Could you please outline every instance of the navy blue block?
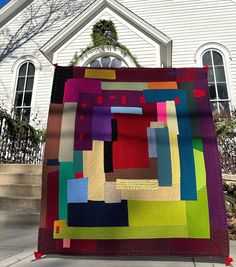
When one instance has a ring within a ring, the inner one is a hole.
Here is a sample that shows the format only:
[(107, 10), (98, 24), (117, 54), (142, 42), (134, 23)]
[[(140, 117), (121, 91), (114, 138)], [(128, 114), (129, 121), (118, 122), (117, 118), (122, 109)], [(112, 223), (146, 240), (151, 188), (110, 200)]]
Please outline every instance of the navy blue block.
[(88, 201), (88, 203), (68, 203), (68, 226), (94, 227), (101, 226), (128, 226), (128, 210), (127, 201), (125, 200), (120, 203), (114, 203), (108, 204), (103, 201)]
[(47, 166), (58, 166), (59, 164), (58, 159), (48, 159), (47, 162)]

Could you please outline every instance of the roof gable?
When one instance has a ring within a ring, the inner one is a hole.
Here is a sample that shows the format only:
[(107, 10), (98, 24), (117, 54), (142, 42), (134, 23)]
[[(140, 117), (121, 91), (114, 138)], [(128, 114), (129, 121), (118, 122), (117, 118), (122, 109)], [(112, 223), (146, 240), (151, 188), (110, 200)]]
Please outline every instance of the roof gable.
[(106, 8), (110, 9), (115, 13), (126, 20), (129, 23), (134, 26), (140, 31), (156, 42), (158, 42), (167, 47), (171, 50), (171, 39), (163, 33), (136, 15), (124, 6), (115, 0), (97, 0), (86, 9), (78, 16), (74, 19), (68, 24), (51, 39), (43, 46), (42, 46), (40, 50), (52, 63), (53, 59), (53, 55), (55, 51), (56, 51), (77, 32), (83, 28), (94, 16), (101, 12)]

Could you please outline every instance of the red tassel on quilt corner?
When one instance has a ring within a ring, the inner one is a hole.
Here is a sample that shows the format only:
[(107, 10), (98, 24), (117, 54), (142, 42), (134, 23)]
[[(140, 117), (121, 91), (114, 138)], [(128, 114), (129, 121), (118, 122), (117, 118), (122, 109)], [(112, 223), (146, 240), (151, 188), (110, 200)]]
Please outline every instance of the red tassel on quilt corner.
[(40, 259), (44, 254), (40, 252), (35, 251), (34, 254), (36, 260)]
[(233, 258), (229, 257), (226, 259), (225, 265), (228, 266), (229, 266), (232, 261), (233, 263)]

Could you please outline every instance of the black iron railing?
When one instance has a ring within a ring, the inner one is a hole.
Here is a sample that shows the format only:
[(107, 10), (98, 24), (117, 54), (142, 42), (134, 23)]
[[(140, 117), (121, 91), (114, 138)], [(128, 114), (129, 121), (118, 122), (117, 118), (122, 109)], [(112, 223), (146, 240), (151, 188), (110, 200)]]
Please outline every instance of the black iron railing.
[(236, 174), (236, 134), (234, 133), (233, 133), (229, 136), (225, 136), (225, 138), (223, 139), (219, 139), (218, 137), (218, 144), (221, 160), (221, 165), (223, 173), (227, 173)]
[(45, 140), (45, 135), (44, 131), (40, 130), (36, 130), (26, 122), (21, 122), (11, 118), (10, 116), (3, 112), (1, 112), (0, 115), (0, 163), (8, 163), (31, 164), (39, 164), (42, 162), (44, 142)]

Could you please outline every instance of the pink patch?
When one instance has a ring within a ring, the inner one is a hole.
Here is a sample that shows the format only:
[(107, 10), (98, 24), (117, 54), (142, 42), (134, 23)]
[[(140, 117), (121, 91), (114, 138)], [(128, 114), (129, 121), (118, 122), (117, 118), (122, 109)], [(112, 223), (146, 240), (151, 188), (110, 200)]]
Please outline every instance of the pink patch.
[(166, 102), (158, 102), (157, 105), (157, 121), (162, 123), (165, 124), (167, 123), (166, 105)]
[(71, 244), (70, 240), (71, 239), (63, 239), (63, 248), (70, 248), (70, 242)]

